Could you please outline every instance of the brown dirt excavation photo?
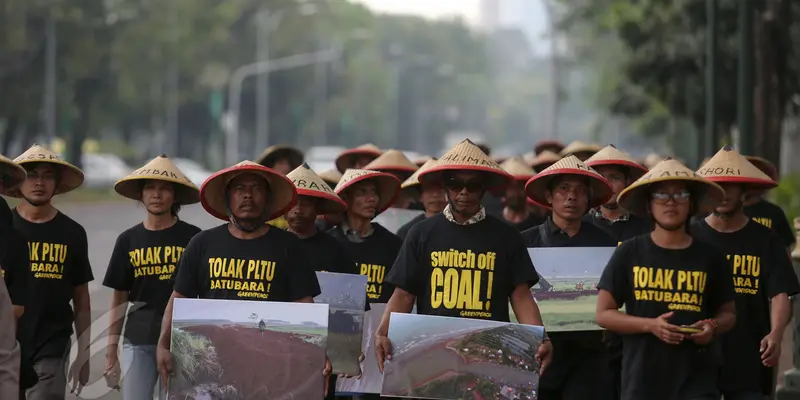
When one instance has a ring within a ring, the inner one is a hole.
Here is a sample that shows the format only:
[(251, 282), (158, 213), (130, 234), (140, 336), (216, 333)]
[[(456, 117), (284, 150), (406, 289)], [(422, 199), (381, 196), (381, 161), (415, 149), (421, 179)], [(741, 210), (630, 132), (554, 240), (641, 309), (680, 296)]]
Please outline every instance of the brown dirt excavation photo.
[(393, 358), (385, 364), (382, 395), (431, 399), (467, 399), (500, 400), (509, 399), (532, 400), (537, 398), (539, 375), (539, 366), (535, 359), (536, 351), (541, 343), (544, 331), (542, 327), (473, 319), (392, 313), (389, 328), (389, 337), (393, 346)]
[(321, 399), (323, 395), (322, 373), (325, 363), (329, 306), (325, 304), (289, 303), (193, 299), (176, 299), (174, 304), (171, 349), (176, 365), (175, 377), (169, 384), (169, 400), (250, 400), (271, 399), (280, 400), (303, 399)]
[[(561, 331), (574, 331), (599, 330), (600, 328), (595, 322), (595, 312), (597, 296), (597, 284), (603, 271), (615, 248), (611, 247), (577, 247), (573, 248), (528, 248), (529, 253), (541, 280), (530, 289), (541, 311), (545, 327), (548, 332)], [(515, 315), (510, 311), (511, 322), (517, 322)]]
[(364, 318), (366, 303), (366, 296), (367, 276), (350, 274), (323, 272), (316, 272), (322, 293), (314, 298), (315, 303), (329, 304), (329, 316), (327, 344), (327, 353), (332, 365), (332, 373), (356, 376), (360, 374), (359, 358), (361, 353)]

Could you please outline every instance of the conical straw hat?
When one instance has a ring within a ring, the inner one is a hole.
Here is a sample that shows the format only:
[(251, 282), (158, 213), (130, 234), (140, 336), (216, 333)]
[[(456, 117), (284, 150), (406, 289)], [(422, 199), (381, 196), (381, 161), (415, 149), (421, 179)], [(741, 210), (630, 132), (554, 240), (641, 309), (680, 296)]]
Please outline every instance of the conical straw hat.
[(541, 140), (536, 143), (534, 147), (534, 151), (535, 155), (539, 155), (544, 151), (553, 151), (554, 153), (558, 153), (562, 151), (565, 147), (563, 143), (557, 140), (545, 139), (546, 140)]
[(176, 204), (185, 205), (194, 204), (200, 201), (199, 190), (197, 186), (187, 177), (174, 164), (166, 155), (163, 154), (152, 160), (126, 177), (119, 180), (114, 187), (115, 191), (124, 197), (135, 200), (141, 200), (142, 190), (142, 185), (145, 180), (158, 180), (173, 183), (175, 188), (175, 200)]
[(374, 181), (378, 188), (379, 197), (378, 214), (389, 208), (395, 201), (400, 191), (400, 181), (394, 176), (388, 173), (362, 169), (347, 169), (334, 190), (337, 195), (341, 196), (345, 190), (357, 183), (365, 181)]
[(419, 174), (429, 169), (436, 164), (436, 160), (429, 160), (413, 174), (401, 184), (401, 188), (404, 189), (420, 185), (418, 178)]
[(3, 186), (1, 194), (11, 191), (16, 190), (20, 184), (26, 180), (27, 176), (26, 170), (12, 160), (0, 154), (0, 178), (3, 178)]
[[(13, 161), (24, 168), (25, 164), (40, 163), (46, 163), (56, 166), (60, 171), (60, 175), (58, 185), (55, 190), (54, 195), (67, 193), (81, 186), (84, 180), (84, 174), (79, 168), (63, 160), (53, 152), (39, 145), (35, 144)], [(5, 195), (18, 198), (22, 196), (18, 187), (11, 190), (6, 190)]]
[(705, 157), (701, 162), (698, 168), (698, 169), (704, 166), (711, 158), (709, 157)]
[(533, 152), (528, 152), (522, 155), (522, 157), (523, 161), (528, 165), (530, 166), (534, 161), (536, 158), (536, 154)]
[(612, 196), (613, 192), (607, 180), (594, 170), (576, 157), (571, 155), (560, 160), (536, 175), (527, 182), (525, 189), (527, 196), (538, 205), (551, 210), (552, 206), (548, 204), (546, 197), (549, 183), (557, 176), (570, 175), (589, 177), (591, 198), (589, 200), (588, 208), (594, 208), (606, 203)]
[(543, 170), (563, 158), (560, 155), (548, 150), (543, 150), (540, 154), (536, 156), (530, 164), (531, 167), (536, 171)]
[(500, 165), (502, 168), (511, 175), (517, 180), (527, 181), (537, 173), (526, 163), (525, 163), (520, 156), (510, 158)]
[(285, 145), (273, 145), (264, 150), (260, 156), (254, 161), (259, 164), (271, 168), (273, 167), (276, 161), (284, 157), (288, 159), (292, 168), (296, 168), (304, 162), (304, 156), (302, 151), (291, 146)]
[(656, 153), (650, 153), (645, 157), (644, 162), (645, 166), (649, 169), (651, 169), (656, 165), (663, 161), (666, 158)]
[(745, 184), (752, 189), (770, 189), (776, 187), (777, 183), (751, 163), (730, 146), (726, 145), (706, 163), (701, 168), (697, 170), (697, 174), (708, 180), (718, 183), (740, 183)]
[(772, 179), (772, 180), (777, 181), (779, 177), (777, 167), (773, 163), (768, 160), (761, 157), (755, 156), (745, 156), (745, 158)]
[(510, 158), (512, 158), (506, 155), (496, 155), (498, 154), (491, 156), (494, 161), (499, 164), (501, 164)]
[(560, 153), (561, 156), (566, 156), (572, 154), (587, 153), (591, 153), (593, 154), (598, 152), (601, 150), (599, 146), (592, 144), (588, 144), (579, 140), (575, 140), (563, 149)]
[(602, 166), (614, 166), (623, 167), (628, 169), (628, 173), (633, 180), (636, 180), (646, 173), (647, 169), (642, 166), (631, 158), (625, 153), (619, 150), (613, 145), (608, 145), (585, 161), (588, 166), (595, 168)]
[(670, 181), (682, 181), (687, 183), (698, 207), (697, 213), (709, 213), (724, 200), (724, 190), (717, 184), (705, 179), (684, 165), (673, 159), (668, 158), (653, 167), (646, 174), (622, 191), (618, 197), (618, 204), (633, 214), (647, 216), (647, 204), (649, 200), (649, 186), (654, 183)]
[(347, 206), (345, 202), (333, 191), (327, 183), (308, 166), (305, 162), (304, 164), (291, 171), (287, 176), (295, 186), (297, 191), (298, 196), (307, 196), (316, 198), (321, 200), (318, 204), (318, 214), (335, 214), (344, 212)]
[(346, 150), (339, 154), (335, 161), (335, 165), (340, 172), (343, 173), (355, 163), (355, 159), (360, 156), (364, 156), (371, 157), (373, 160), (381, 155), (382, 151), (378, 147), (370, 143)]
[(384, 172), (401, 172), (412, 173), (416, 171), (419, 167), (408, 159), (402, 151), (392, 149), (385, 152), (378, 157), (363, 168), (363, 169)]
[(413, 162), (419, 167), (420, 167), (427, 163), (427, 162), (432, 160), (436, 161), (436, 158), (426, 155), (413, 160)]
[(443, 172), (448, 171), (478, 171), (488, 173), (488, 185), (487, 189), (492, 189), (503, 188), (507, 186), (514, 180), (509, 174), (469, 139), (465, 139), (436, 161), (436, 164), (426, 171), (418, 175), (418, 179), (423, 182), (437, 181), (441, 181)]
[(212, 215), (223, 220), (229, 220), (226, 195), (227, 186), (234, 178), (243, 173), (252, 173), (261, 176), (268, 182), (270, 195), (269, 207), (266, 213), (269, 221), (285, 214), (295, 204), (297, 193), (295, 187), (290, 180), (278, 172), (251, 161), (245, 160), (231, 167), (216, 172), (205, 181), (200, 190), (201, 203), (204, 209)]
[(320, 177), (332, 187), (335, 187), (342, 178), (342, 173), (335, 169), (330, 169), (318, 174)]

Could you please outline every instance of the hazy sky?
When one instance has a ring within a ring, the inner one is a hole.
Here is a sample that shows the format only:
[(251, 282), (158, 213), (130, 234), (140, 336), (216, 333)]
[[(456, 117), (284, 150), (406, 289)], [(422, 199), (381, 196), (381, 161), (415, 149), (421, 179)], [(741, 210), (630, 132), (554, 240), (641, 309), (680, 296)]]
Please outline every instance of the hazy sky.
[(356, 2), (363, 3), (372, 9), (381, 12), (411, 14), (423, 15), (432, 18), (436, 18), (455, 15), (459, 15), (471, 22), (476, 22), (479, 14), (479, 0), (352, 0)]
[(284, 303), (234, 300), (185, 299), (175, 299), (173, 318), (177, 320), (230, 320), (237, 323), (252, 322), (249, 318), (251, 313), (256, 313), (262, 319), (273, 319), (286, 321), (290, 323), (300, 323), (304, 321), (308, 321), (327, 326), (328, 318), (328, 305), (322, 304), (295, 303), (291, 302)]

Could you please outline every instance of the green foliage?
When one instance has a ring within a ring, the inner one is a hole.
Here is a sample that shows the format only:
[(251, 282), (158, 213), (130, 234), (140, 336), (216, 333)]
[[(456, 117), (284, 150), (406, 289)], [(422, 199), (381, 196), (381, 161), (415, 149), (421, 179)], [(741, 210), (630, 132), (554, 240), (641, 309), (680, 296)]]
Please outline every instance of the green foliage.
[(771, 191), (770, 195), (773, 202), (781, 207), (789, 219), (791, 225), (793, 226), (794, 219), (800, 216), (800, 173), (795, 173), (783, 176), (779, 183), (779, 186)]
[(197, 383), (201, 383), (209, 381), (213, 382), (222, 376), (223, 371), (219, 361), (214, 347), (210, 340), (202, 336), (193, 334), (184, 330), (172, 328), (172, 342), (171, 351), (173, 355), (176, 368), (179, 385), (184, 388), (192, 387)]

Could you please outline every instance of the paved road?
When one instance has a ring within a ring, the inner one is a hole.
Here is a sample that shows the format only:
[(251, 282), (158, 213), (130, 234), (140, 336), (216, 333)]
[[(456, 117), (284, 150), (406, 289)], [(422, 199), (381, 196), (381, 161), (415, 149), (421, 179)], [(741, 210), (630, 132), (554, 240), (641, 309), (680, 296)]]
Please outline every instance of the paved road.
[[(111, 297), (111, 290), (102, 286), (102, 281), (118, 234), (141, 221), (145, 215), (143, 207), (132, 202), (109, 202), (92, 204), (66, 204), (59, 206), (62, 211), (83, 225), (87, 232), (89, 244), (90, 256), (95, 279), (90, 285), (93, 319), (92, 332), (93, 340), (90, 382), (78, 398), (88, 399), (121, 400), (121, 396), (118, 392), (109, 390), (101, 376), (105, 366), (106, 330), (108, 326), (107, 314)], [(199, 205), (184, 207), (180, 214), (182, 219), (199, 227), (205, 229), (218, 225), (224, 222), (208, 215)], [(77, 399), (73, 395), (68, 399)]]

